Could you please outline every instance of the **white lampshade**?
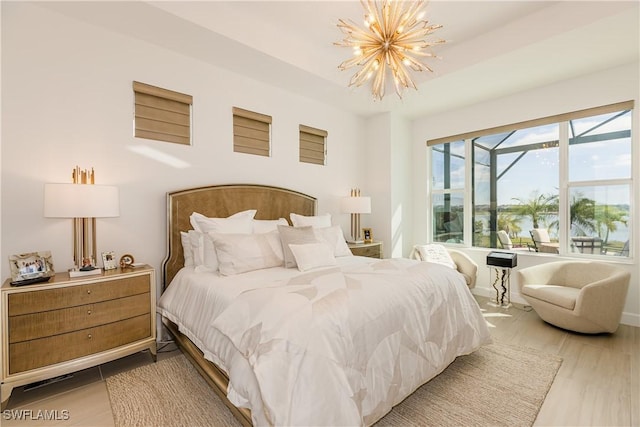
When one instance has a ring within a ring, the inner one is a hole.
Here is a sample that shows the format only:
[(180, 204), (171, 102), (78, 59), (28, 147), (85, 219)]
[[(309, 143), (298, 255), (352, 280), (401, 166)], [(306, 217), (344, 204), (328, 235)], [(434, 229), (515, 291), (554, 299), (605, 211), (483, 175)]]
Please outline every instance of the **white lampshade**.
[(346, 197), (341, 200), (341, 208), (343, 213), (353, 213), (366, 214), (371, 213), (371, 198), (364, 196), (357, 196), (353, 197)]
[(113, 186), (86, 184), (77, 184), (53, 183), (44, 185), (44, 216), (52, 218), (94, 218), (115, 217), (119, 217), (119, 196), (118, 187)]

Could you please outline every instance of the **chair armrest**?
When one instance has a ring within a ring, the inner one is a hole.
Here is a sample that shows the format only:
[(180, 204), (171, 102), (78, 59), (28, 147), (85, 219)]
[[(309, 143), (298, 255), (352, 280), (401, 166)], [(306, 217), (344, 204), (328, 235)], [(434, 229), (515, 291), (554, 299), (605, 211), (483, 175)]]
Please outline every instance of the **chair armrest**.
[(478, 266), (469, 256), (462, 252), (454, 249), (448, 249), (449, 254), (455, 263), (458, 271), (464, 275), (469, 276), (469, 281), (468, 285), (470, 289), (475, 287), (477, 275)]

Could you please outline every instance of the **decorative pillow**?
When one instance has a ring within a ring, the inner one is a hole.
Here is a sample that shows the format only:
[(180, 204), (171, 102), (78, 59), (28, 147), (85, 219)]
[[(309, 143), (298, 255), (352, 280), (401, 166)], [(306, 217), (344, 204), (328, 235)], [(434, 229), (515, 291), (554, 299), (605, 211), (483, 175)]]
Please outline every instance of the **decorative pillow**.
[(218, 257), (220, 274), (227, 276), (262, 269), (279, 266), (283, 266), (283, 253), (278, 231), (273, 231), (269, 233), (255, 234), (238, 234), (208, 233), (212, 240)]
[(290, 216), (291, 221), (294, 227), (298, 227), (311, 226), (317, 228), (331, 227), (331, 215), (328, 213), (323, 215), (315, 216), (305, 216), (293, 213), (291, 213)]
[(311, 226), (301, 227), (294, 227), (278, 225), (278, 230), (281, 240), (285, 267), (290, 268), (296, 267), (296, 261), (288, 245), (292, 244), (319, 243), (312, 227)]
[(353, 255), (347, 244), (342, 229), (338, 224), (334, 226), (321, 228), (314, 228), (314, 231), (318, 239), (318, 240), (326, 242), (333, 251), (333, 255), (336, 257), (347, 256), (353, 256)]
[(190, 217), (190, 222), (194, 230), (203, 233), (213, 232), (226, 233), (241, 233), (250, 234), (254, 228), (252, 222), (257, 210), (247, 210), (232, 215), (226, 218), (209, 218), (197, 212), (193, 212)]
[(333, 254), (332, 248), (325, 242), (319, 243), (295, 244), (289, 244), (289, 247), (295, 259), (297, 266), (300, 271), (305, 271), (316, 268), (336, 265), (336, 260)]
[(253, 228), (253, 233), (267, 233), (273, 231), (277, 231), (277, 226), (280, 225), (285, 225), (285, 226), (289, 225), (285, 218), (280, 218), (276, 220), (252, 220)]
[(184, 258), (184, 266), (189, 267), (194, 266), (194, 260), (192, 247), (190, 238), (188, 232), (180, 232), (181, 242), (183, 250)]
[(429, 244), (427, 245), (416, 245), (416, 249), (422, 261), (426, 261), (441, 264), (449, 267), (453, 269), (457, 269), (456, 265), (449, 253), (443, 245), (437, 244)]
[(214, 272), (218, 270), (218, 260), (212, 240), (207, 235), (191, 229), (188, 233), (192, 248), (194, 266), (196, 272)]

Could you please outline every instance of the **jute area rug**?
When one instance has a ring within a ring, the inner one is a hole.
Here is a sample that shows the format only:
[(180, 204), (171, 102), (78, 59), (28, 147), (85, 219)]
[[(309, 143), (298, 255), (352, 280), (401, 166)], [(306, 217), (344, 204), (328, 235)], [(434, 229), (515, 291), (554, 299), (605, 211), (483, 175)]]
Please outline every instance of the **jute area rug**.
[[(375, 424), (375, 427), (402, 426), (532, 426), (562, 361), (559, 357), (542, 353), (536, 350), (495, 343), (484, 347), (471, 355), (459, 357), (442, 373), (416, 391)], [(184, 356), (180, 354), (169, 358), (110, 377), (106, 380), (116, 427), (135, 426), (197, 426), (238, 427), (239, 423)]]

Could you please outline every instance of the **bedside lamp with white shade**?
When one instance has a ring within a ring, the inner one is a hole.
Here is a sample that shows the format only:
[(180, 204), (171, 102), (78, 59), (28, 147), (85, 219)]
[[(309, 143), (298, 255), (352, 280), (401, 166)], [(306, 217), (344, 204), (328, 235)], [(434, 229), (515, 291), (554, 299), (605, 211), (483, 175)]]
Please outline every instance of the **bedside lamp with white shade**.
[(82, 172), (83, 179), (77, 179), (76, 169), (73, 176), (77, 183), (47, 183), (44, 187), (44, 216), (50, 218), (73, 218), (73, 233), (75, 270), (92, 270), (95, 264), (97, 248), (96, 231), (96, 218), (119, 217), (119, 196), (118, 187), (114, 186), (100, 185), (93, 184), (93, 170), (90, 174), (90, 183), (87, 183), (86, 172)]
[(350, 197), (346, 197), (341, 200), (341, 208), (342, 212), (351, 214), (351, 235), (349, 243), (360, 244), (364, 243), (361, 237), (360, 230), (360, 214), (366, 214), (371, 213), (371, 201), (370, 197), (362, 196), (360, 194), (360, 189), (352, 189)]

